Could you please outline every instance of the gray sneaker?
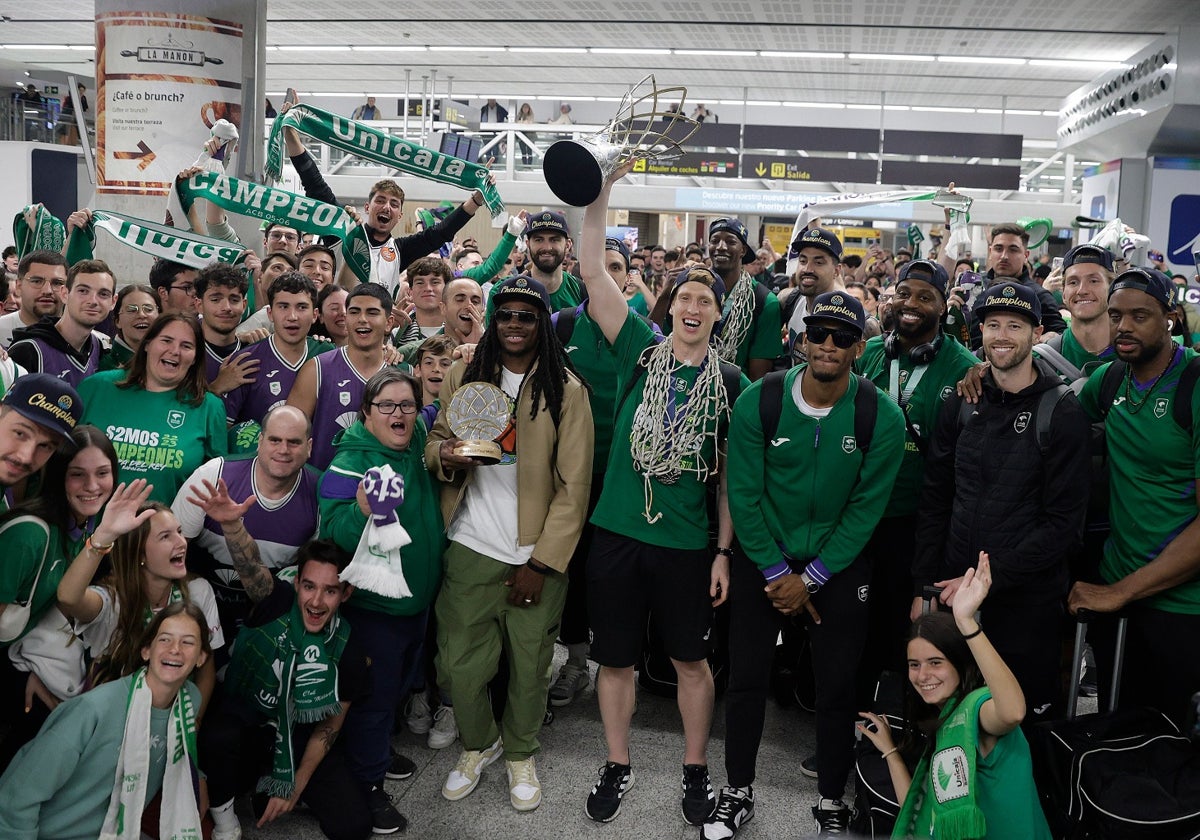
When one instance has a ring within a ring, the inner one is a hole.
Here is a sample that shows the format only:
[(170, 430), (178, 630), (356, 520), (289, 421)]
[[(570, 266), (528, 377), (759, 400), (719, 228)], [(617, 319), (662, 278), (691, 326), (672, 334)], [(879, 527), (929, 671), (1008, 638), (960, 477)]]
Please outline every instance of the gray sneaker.
[(567, 662), (561, 668), (557, 677), (549, 690), (548, 697), (550, 705), (557, 707), (569, 705), (580, 693), (587, 689), (590, 683), (590, 677), (587, 667)]
[(433, 717), (433, 724), (428, 733), (427, 744), (430, 749), (441, 749), (451, 745), (458, 737), (458, 732), (454, 710), (452, 706), (444, 705), (438, 708)]

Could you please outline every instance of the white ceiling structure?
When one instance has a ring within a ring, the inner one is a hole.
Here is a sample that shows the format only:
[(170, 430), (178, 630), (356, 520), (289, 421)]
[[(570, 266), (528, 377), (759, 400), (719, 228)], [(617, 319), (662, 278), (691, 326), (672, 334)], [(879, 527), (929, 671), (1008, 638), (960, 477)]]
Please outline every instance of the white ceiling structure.
[[(1054, 152), (1054, 117), (1064, 96), (1196, 16), (1196, 0), (1006, 0), (657, 0), (569, 0), (551, 5), (518, 0), (432, 0), (423, 4), (377, 0), (272, 0), (268, 6), (266, 91), (279, 92), (292, 85), (306, 97), (403, 96), (406, 70), (411, 71), (414, 96), (420, 93), (420, 77), (436, 71), (441, 96), (451, 83), (454, 98), (605, 102), (645, 73), (655, 73), (662, 84), (686, 84), (690, 101), (720, 106), (729, 122), (739, 121), (741, 104), (805, 114), (811, 125), (857, 125), (872, 112), (884, 120), (890, 111), (935, 110), (969, 131), (976, 114), (1015, 117), (1026, 139), (1026, 173)], [(93, 3), (80, 0), (40, 0), (36, 3), (0, 2), (0, 65), (92, 76)], [(1043, 179), (1063, 178), (1060, 166), (1046, 166), (1037, 177)]]

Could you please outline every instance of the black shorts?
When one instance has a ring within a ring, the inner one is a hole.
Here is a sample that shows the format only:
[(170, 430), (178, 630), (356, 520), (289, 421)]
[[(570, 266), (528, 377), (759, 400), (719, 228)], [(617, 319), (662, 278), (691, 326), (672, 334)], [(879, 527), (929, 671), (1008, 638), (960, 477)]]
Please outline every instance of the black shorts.
[(680, 662), (695, 662), (708, 658), (713, 610), (709, 593), (712, 556), (708, 549), (684, 550), (654, 546), (596, 527), (587, 564), (588, 609), (592, 631), (590, 657), (604, 667), (632, 667), (638, 660), (646, 640), (647, 616), (651, 616), (668, 656)]

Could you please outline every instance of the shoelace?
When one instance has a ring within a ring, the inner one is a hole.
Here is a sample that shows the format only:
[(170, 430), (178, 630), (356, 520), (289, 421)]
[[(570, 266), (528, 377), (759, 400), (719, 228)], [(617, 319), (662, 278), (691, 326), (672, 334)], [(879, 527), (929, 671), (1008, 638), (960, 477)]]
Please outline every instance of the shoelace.
[(605, 764), (598, 772), (599, 779), (596, 785), (593, 789), (593, 794), (605, 787), (610, 787), (619, 792), (623, 782), (624, 771), (616, 765), (612, 764)]
[(472, 766), (482, 761), (483, 753), (479, 752), (467, 751), (461, 755), (455, 769), (457, 772), (464, 773)]
[(735, 801), (735, 797), (731, 795), (727, 795), (723, 792), (719, 798), (717, 806), (712, 818), (717, 821), (724, 821), (729, 819), (735, 811), (736, 806)]
[(532, 764), (528, 762), (522, 762), (514, 765), (512, 775), (512, 782), (513, 786), (520, 784), (532, 784), (534, 776), (534, 769)]

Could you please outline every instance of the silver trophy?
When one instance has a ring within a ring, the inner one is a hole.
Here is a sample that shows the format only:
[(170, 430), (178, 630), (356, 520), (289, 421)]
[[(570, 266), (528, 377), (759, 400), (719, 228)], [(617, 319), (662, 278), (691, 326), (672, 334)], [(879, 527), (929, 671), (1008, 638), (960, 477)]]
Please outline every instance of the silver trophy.
[[(550, 146), (543, 158), (543, 171), (547, 184), (558, 198), (567, 204), (580, 207), (590, 205), (599, 195), (606, 178), (620, 165), (630, 160), (651, 159), (662, 161), (675, 159), (683, 154), (681, 146), (700, 127), (698, 122), (683, 115), (683, 102), (688, 90), (680, 86), (658, 89), (653, 75), (648, 75), (627, 91), (614, 117), (598, 132), (575, 139), (563, 139)], [(678, 103), (674, 111), (666, 110), (666, 95), (673, 99), (678, 95)]]
[(454, 448), (455, 453), (462, 456), (474, 458), (488, 465), (498, 463), (502, 456), (502, 449), (497, 440), (504, 432), (511, 418), (509, 399), (501, 389), (488, 383), (473, 382), (465, 385), (455, 392), (446, 410), (448, 424), (460, 441)]
[(946, 208), (963, 213), (968, 213), (974, 199), (970, 196), (946, 189), (939, 189), (931, 201), (934, 206)]

